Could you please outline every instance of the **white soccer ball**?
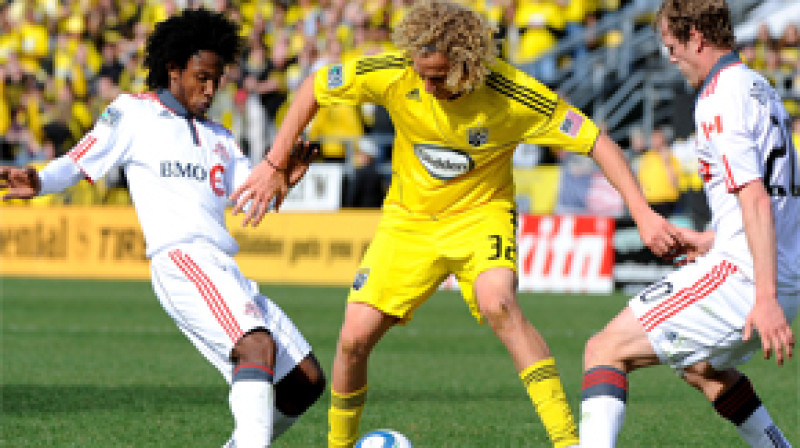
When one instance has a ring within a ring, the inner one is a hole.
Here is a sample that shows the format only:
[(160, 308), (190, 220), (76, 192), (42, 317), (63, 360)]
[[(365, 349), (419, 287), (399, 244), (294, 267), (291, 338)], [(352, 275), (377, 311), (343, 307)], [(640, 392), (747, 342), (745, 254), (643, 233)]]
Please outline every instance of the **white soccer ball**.
[(413, 446), (409, 440), (402, 434), (396, 431), (388, 429), (379, 429), (365, 434), (357, 443), (355, 448), (413, 448)]

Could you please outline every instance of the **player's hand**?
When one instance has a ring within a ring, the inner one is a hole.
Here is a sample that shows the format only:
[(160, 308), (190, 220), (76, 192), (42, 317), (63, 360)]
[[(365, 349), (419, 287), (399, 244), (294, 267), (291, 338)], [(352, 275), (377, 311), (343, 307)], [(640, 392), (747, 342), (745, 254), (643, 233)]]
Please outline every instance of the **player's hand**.
[(0, 166), (0, 188), (8, 189), (7, 193), (2, 197), (3, 200), (16, 199), (29, 199), (36, 196), (39, 192), (41, 188), (41, 181), (34, 167), (20, 167)]
[(235, 215), (242, 211), (247, 209), (243, 225), (250, 225), (254, 227), (260, 224), (266, 212), (272, 207), (275, 211), (279, 210), (290, 187), (296, 184), (307, 171), (311, 162), (318, 152), (318, 145), (298, 139), (293, 149), (285, 168), (277, 169), (270, 163), (264, 160), (255, 167), (243, 184), (238, 187), (230, 196), (229, 200), (235, 203), (232, 213)]
[(255, 227), (260, 223), (273, 200), (276, 210), (288, 190), (288, 182), (285, 170), (278, 171), (265, 160), (254, 167), (247, 179), (229, 196), (229, 200), (235, 204), (231, 213), (235, 215), (246, 210), (243, 226), (251, 225)]
[(649, 209), (649, 213), (643, 218), (636, 222), (642, 240), (649, 249), (658, 256), (667, 258), (677, 253), (680, 249), (680, 242), (677, 236), (678, 232), (676, 226), (672, 225), (660, 215)]
[(292, 151), (287, 168), (289, 185), (290, 189), (300, 181), (307, 171), (311, 163), (319, 153), (320, 147), (319, 142), (306, 141), (299, 138)]
[(782, 365), (784, 361), (784, 353), (787, 360), (793, 357), (793, 350), (795, 343), (793, 332), (786, 319), (782, 309), (776, 300), (761, 300), (757, 298), (754, 306), (746, 318), (743, 334), (743, 340), (747, 341), (751, 338), (754, 329), (758, 331), (765, 359), (769, 359), (774, 351), (777, 365)]
[(666, 258), (676, 266), (681, 266), (693, 262), (700, 256), (708, 252), (713, 245), (715, 235), (713, 231), (699, 232), (692, 229), (676, 226), (675, 229), (676, 233), (675, 235), (678, 240), (679, 244), (674, 253), (669, 254)]

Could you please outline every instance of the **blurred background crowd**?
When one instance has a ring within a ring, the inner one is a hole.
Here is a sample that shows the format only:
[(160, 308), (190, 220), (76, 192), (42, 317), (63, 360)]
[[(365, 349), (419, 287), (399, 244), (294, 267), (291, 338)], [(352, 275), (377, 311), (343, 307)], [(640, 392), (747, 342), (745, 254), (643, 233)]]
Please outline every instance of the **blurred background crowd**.
[[(413, 0), (288, 0), (269, 2), (250, 0), (10, 0), (0, 6), (0, 163), (38, 166), (69, 151), (111, 101), (121, 92), (142, 93), (146, 74), (141, 65), (145, 40), (155, 24), (182, 8), (204, 7), (225, 12), (239, 24), (247, 46), (237, 66), (231, 68), (211, 110), (211, 117), (231, 129), (245, 152), (256, 162), (267, 149), (295, 89), (306, 76), (322, 66), (391, 49), (391, 31)], [(633, 115), (613, 122), (597, 112), (601, 100), (623, 89), (631, 72), (668, 67), (620, 51), (640, 33), (652, 33), (651, 23), (657, 0), (474, 0), (465, 1), (497, 25), (497, 41), (503, 57), (572, 100), (571, 81), (592, 87), (593, 99), (577, 104), (624, 145), (648, 197), (663, 213), (690, 212), (702, 226), (702, 196), (689, 136), (676, 132), (673, 120), (663, 115), (642, 123), (632, 105)], [(391, 167), (392, 124), (382, 107), (368, 105), (361, 107), (338, 106), (322, 109), (307, 130), (307, 137), (322, 141), (321, 163), (336, 163), (344, 165), (341, 207), (378, 207), (388, 184)], [(540, 213), (583, 213), (619, 216), (624, 214), (622, 203), (589, 159), (562, 154), (557, 148), (539, 148), (521, 144), (516, 155), (519, 210)], [(754, 34), (739, 43), (740, 56), (778, 88), (794, 118), (795, 147), (800, 147), (800, 37), (800, 16), (776, 27), (759, 23)], [(32, 200), (32, 204), (129, 204), (123, 173), (119, 173), (93, 185), (81, 184), (62, 195)], [(762, 2), (747, 2), (734, 10), (743, 17)], [(609, 71), (605, 66), (629, 55), (622, 70)]]

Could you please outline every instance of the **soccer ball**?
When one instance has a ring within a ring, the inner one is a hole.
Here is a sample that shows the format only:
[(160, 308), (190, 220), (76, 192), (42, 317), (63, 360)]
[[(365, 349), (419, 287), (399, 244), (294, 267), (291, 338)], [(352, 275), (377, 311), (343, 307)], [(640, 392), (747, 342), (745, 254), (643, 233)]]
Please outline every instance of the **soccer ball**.
[(355, 448), (413, 448), (413, 446), (409, 440), (403, 435), (396, 431), (388, 429), (383, 429), (370, 432), (363, 436), (357, 443)]

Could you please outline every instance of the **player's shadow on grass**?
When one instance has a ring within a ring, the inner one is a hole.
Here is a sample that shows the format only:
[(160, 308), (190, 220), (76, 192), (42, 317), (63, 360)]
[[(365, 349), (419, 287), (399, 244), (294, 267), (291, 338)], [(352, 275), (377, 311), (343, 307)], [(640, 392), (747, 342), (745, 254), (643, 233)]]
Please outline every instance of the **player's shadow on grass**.
[(225, 402), (227, 395), (227, 387), (173, 386), (128, 386), (110, 387), (78, 385), (55, 385), (5, 384), (0, 389), (0, 401), (3, 415), (35, 413), (39, 414), (104, 409), (110, 410), (115, 409), (154, 411), (197, 405), (214, 405)]

